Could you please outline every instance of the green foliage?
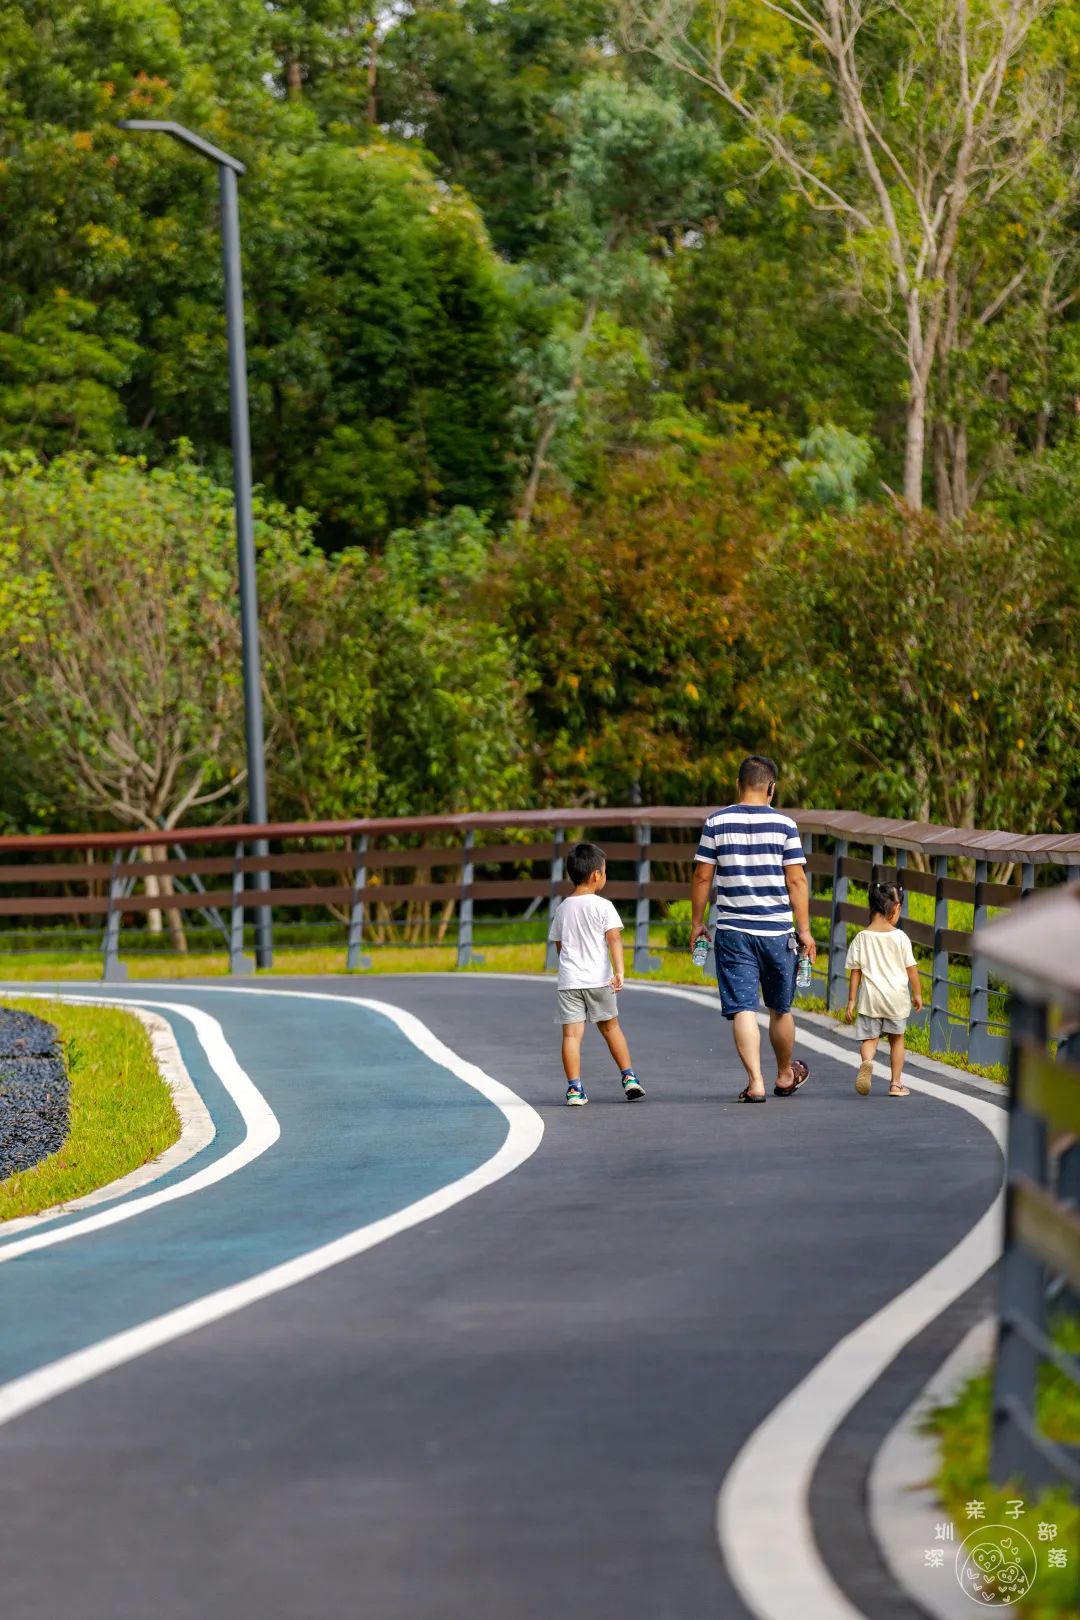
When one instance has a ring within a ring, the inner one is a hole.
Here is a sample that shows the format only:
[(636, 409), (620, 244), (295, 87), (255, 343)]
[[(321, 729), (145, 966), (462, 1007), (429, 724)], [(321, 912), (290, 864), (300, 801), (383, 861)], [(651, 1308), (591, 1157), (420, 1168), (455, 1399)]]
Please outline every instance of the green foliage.
[(248, 237), (260, 276), (251, 359), (259, 393), (253, 432), (269, 449), (268, 482), (285, 497), (322, 514), (325, 539), (371, 540), (438, 507), (506, 508), (513, 465), (502, 439), (510, 388), (511, 314), (508, 284), (470, 200), (438, 183), (418, 153), (382, 141), (361, 148), (321, 144), (282, 159), (273, 176), (273, 206), (256, 220)]
[(692, 906), (690, 900), (675, 900), (667, 906), (667, 924), (665, 930), (665, 941), (669, 949), (689, 950), (692, 919)]
[(512, 538), (495, 560), (503, 613), (518, 635), (528, 672), (539, 790), (548, 802), (630, 803), (637, 792), (648, 802), (707, 802), (726, 786), (748, 736), (734, 719), (739, 676), (735, 651), (741, 634), (740, 586), (773, 526), (786, 517), (786, 489), (775, 465), (779, 446), (752, 429), (697, 450), (675, 446), (638, 452), (614, 464), (602, 491), (586, 505), (556, 494), (542, 502), (533, 532)]
[(872, 462), (873, 452), (867, 440), (831, 423), (816, 427), (798, 444), (799, 456), (784, 463), (783, 469), (790, 479), (802, 505), (812, 513), (834, 508), (848, 515), (854, 512), (858, 503), (859, 486)]
[(746, 685), (747, 708), (788, 763), (785, 791), (808, 802), (858, 805), (862, 811), (963, 826), (980, 825), (1032, 831), (1061, 827), (1075, 783), (1079, 718), (1076, 584), (1054, 542), (1033, 533), (1016, 534), (985, 517), (951, 525), (891, 507), (866, 507), (854, 516), (809, 523), (775, 541), (748, 581), (747, 609), (754, 628), (756, 671)]

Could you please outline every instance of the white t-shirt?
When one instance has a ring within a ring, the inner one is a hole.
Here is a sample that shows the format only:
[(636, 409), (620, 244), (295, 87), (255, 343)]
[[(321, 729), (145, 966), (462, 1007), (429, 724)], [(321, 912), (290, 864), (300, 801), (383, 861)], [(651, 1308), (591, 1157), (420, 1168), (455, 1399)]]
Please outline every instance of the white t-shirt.
[(857, 1014), (873, 1018), (906, 1019), (911, 1011), (910, 985), (906, 969), (916, 965), (911, 941), (900, 928), (885, 930), (865, 929), (856, 935), (848, 949), (846, 965), (848, 971), (858, 967), (862, 974), (857, 1003)]
[(614, 905), (596, 893), (568, 896), (558, 907), (552, 920), (548, 939), (561, 942), (558, 978), (558, 989), (589, 989), (607, 987), (612, 977), (606, 934), (611, 929), (622, 930), (622, 922)]

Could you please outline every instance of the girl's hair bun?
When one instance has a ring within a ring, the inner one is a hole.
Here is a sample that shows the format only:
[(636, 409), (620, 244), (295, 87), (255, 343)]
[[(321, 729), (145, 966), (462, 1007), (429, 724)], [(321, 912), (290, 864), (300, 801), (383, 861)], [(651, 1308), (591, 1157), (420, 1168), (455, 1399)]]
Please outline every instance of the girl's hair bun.
[(888, 917), (897, 905), (901, 903), (903, 898), (903, 889), (897, 884), (873, 882), (869, 885), (869, 908), (871, 916), (878, 915)]

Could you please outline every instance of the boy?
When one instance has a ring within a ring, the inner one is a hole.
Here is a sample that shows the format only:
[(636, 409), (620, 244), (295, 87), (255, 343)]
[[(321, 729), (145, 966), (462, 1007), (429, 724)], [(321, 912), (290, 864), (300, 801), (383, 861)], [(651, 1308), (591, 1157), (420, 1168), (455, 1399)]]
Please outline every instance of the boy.
[(614, 905), (599, 896), (606, 883), (606, 859), (602, 850), (593, 843), (579, 843), (571, 848), (566, 858), (566, 872), (575, 886), (572, 894), (560, 904), (552, 920), (549, 939), (554, 942), (559, 957), (557, 1022), (562, 1024), (562, 1058), (567, 1084), (566, 1103), (575, 1107), (588, 1102), (580, 1077), (580, 1048), (586, 1021), (595, 1022), (621, 1072), (624, 1095), (631, 1102), (646, 1094), (632, 1067), (629, 1051), (618, 1021), (616, 992), (622, 988), (624, 975), (622, 924)]

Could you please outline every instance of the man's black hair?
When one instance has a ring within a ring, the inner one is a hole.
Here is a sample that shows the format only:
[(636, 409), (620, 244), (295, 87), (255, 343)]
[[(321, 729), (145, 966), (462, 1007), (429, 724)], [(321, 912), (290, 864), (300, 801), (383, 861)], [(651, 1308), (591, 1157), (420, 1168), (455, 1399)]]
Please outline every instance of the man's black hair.
[(745, 758), (739, 768), (737, 781), (740, 790), (762, 791), (775, 784), (778, 778), (778, 767), (770, 757), (755, 754)]
[(586, 882), (591, 873), (602, 870), (606, 865), (606, 858), (602, 849), (594, 843), (582, 842), (573, 846), (568, 852), (566, 858), (566, 868), (568, 876), (575, 886), (580, 886)]

